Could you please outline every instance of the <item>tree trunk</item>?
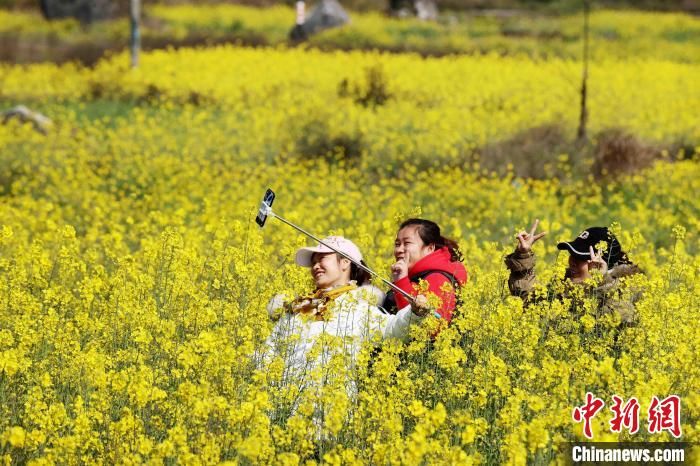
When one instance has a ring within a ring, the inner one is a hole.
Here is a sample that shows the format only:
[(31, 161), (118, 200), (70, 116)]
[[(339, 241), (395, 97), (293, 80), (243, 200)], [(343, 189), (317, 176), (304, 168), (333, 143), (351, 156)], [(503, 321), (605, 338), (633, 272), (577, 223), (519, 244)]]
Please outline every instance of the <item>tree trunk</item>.
[(130, 0), (130, 13), (131, 33), (130, 40), (131, 62), (131, 67), (134, 68), (138, 67), (139, 63), (140, 41), (140, 20), (141, 0)]

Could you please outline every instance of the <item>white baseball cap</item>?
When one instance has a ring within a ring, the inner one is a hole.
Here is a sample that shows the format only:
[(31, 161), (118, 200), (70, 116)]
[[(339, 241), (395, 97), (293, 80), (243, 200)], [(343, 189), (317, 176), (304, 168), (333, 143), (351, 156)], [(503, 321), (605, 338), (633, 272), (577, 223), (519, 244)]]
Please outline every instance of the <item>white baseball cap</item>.
[(305, 267), (312, 267), (312, 257), (314, 253), (334, 253), (335, 251), (321, 243), (324, 243), (343, 253), (356, 262), (360, 262), (362, 259), (362, 255), (359, 249), (352, 241), (340, 236), (332, 236), (325, 238), (315, 247), (306, 247), (299, 249), (296, 253), (295, 260), (298, 265)]

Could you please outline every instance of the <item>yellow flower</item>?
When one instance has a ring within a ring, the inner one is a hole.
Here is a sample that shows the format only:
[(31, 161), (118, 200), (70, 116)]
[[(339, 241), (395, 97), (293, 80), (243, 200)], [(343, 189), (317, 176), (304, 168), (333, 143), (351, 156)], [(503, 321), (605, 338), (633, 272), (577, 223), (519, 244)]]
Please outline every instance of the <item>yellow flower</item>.
[(22, 448), (25, 444), (26, 436), (27, 436), (26, 432), (22, 427), (18, 426), (14, 426), (9, 429), (9, 432), (5, 432), (5, 441), (13, 447), (18, 448)]

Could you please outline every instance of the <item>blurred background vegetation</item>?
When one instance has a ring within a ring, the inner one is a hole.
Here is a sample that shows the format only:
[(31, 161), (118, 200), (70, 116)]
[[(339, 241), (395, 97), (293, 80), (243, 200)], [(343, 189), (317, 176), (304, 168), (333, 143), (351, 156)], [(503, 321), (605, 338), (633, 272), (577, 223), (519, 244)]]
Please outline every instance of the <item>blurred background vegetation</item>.
[[(548, 9), (554, 11), (570, 11), (580, 9), (582, 4), (581, 0), (439, 0), (438, 5), (441, 9), (454, 11), (478, 9), (512, 9), (531, 8)], [(599, 7), (649, 9), (663, 11), (700, 11), (700, 4), (699, 0), (600, 0), (595, 2)], [(199, 0), (196, 4), (220, 4), (225, 3), (264, 7), (283, 5), (293, 6), (296, 0)], [(349, 9), (359, 11), (379, 11), (387, 9), (388, 1), (384, 0), (342, 0), (342, 5)], [(0, 8), (32, 9), (37, 7), (38, 0), (0, 0)], [(170, 5), (192, 3), (186, 0), (157, 0), (147, 4), (165, 4)]]
[[(583, 142), (573, 138), (574, 115), (578, 108), (583, 44), (582, 0), (494, 0), (439, 0), (440, 14), (436, 22), (387, 16), (388, 0), (344, 0), (340, 2), (350, 12), (351, 24), (317, 33), (301, 46), (288, 41), (296, 13), (290, 1), (246, 0), (238, 2), (190, 2), (176, 1), (144, 2), (141, 35), (144, 50), (216, 46), (225, 44), (322, 50), (362, 50), (393, 53), (410, 52), (426, 57), (493, 56), (555, 63), (555, 72), (564, 78), (557, 88), (566, 90), (569, 120), (539, 118), (521, 111), (512, 130), (491, 135), (474, 146), (459, 149), (462, 162), (478, 154), (484, 169), (502, 173), (510, 171), (524, 177), (545, 178), (553, 174), (546, 166), (558, 166), (562, 154), (568, 154), (567, 164), (586, 166), (575, 172), (600, 176), (604, 173), (637, 171), (659, 158), (693, 156), (699, 143), (693, 131), (679, 130), (670, 135), (662, 131), (636, 128), (631, 122), (645, 119), (660, 122), (660, 112), (678, 111), (675, 122), (693, 118), (668, 102), (677, 102), (675, 89), (683, 89), (700, 56), (700, 19), (694, 15), (700, 0), (642, 1), (592, 1), (590, 58), (600, 72), (607, 73), (614, 61), (655, 61), (656, 66), (630, 65), (629, 69), (689, 70), (675, 74), (659, 71), (656, 81), (647, 76), (645, 85), (634, 70), (613, 79), (632, 79), (624, 93), (634, 88), (648, 101), (642, 112), (613, 113), (603, 102), (620, 98), (607, 88), (614, 83), (599, 83), (592, 90), (599, 103), (592, 114), (593, 139)], [(74, 62), (91, 67), (127, 48), (130, 28), (126, 16), (84, 25), (74, 19), (45, 21), (37, 3), (24, 0), (0, 0), (0, 58), (0, 62), (19, 64), (43, 62)], [(357, 71), (354, 80), (338, 73), (326, 95), (329, 103), (352, 101), (373, 121), (386, 108), (403, 105), (413, 108), (415, 98), (395, 93), (403, 72), (368, 65)], [(297, 124), (295, 150), (306, 158), (341, 153), (350, 158), (375, 150), (365, 134), (346, 134), (345, 119), (333, 130), (324, 116), (310, 121), (290, 116)], [(159, 104), (159, 98), (169, 90), (155, 81), (134, 94), (113, 95), (104, 90), (117, 84), (119, 73), (114, 74), (112, 83), (98, 82), (80, 96), (87, 106), (80, 111), (96, 118), (129, 114), (133, 108)], [(489, 122), (495, 113), (510, 111), (499, 102), (509, 102), (517, 92), (507, 87), (484, 101), (467, 103), (467, 110), (484, 107)], [(0, 72), (0, 109), (20, 104), (44, 105), (25, 99), (26, 89), (14, 90)], [(184, 102), (212, 108), (221, 105), (210, 88), (189, 89)], [(414, 161), (420, 166), (433, 163), (436, 149), (430, 145), (418, 151)], [(47, 78), (46, 89), (65, 85)], [(696, 93), (689, 92), (684, 100), (690, 108)], [(527, 81), (513, 81), (513, 87), (525, 86)], [(493, 71), (494, 80), (503, 72), (502, 67)], [(427, 84), (425, 92), (432, 96), (435, 90)], [(427, 105), (437, 105), (433, 95)], [(681, 128), (699, 127), (691, 122)], [(646, 11), (642, 8), (678, 11)]]
[[(579, 59), (582, 52), (582, 14), (575, 10), (584, 3), (579, 0), (526, 1), (500, 0), (490, 2), (471, 0), (447, 0), (440, 3), (440, 14), (437, 21), (424, 21), (414, 18), (395, 19), (386, 15), (388, 1), (350, 0), (341, 2), (350, 11), (351, 23), (343, 27), (327, 30), (310, 38), (309, 44), (322, 50), (349, 49), (378, 50), (393, 52), (415, 52), (425, 56), (441, 56), (451, 54), (480, 54), (494, 52), (503, 55), (526, 54), (535, 58), (561, 57)], [(256, 46), (289, 44), (289, 33), (295, 18), (294, 8), (283, 2), (270, 2), (266, 0), (245, 0), (248, 5), (208, 2), (189, 3), (171, 1), (143, 3), (142, 44), (145, 50), (184, 46), (204, 46), (228, 43)], [(0, 61), (16, 63), (77, 61), (91, 66), (107, 52), (114, 52), (127, 47), (129, 33), (128, 18), (120, 17), (85, 25), (74, 19), (45, 21), (36, 2), (21, 0), (0, 0), (0, 49)], [(592, 60), (596, 58), (596, 49), (605, 50), (605, 56), (657, 58), (683, 62), (694, 62), (700, 54), (700, 21), (692, 14), (680, 11), (664, 13), (609, 9), (613, 6), (629, 6), (629, 2), (593, 2), (593, 14), (591, 22)], [(634, 5), (668, 9), (693, 10), (699, 0), (673, 0), (666, 2), (641, 1)], [(251, 4), (270, 6), (263, 11)], [(307, 2), (309, 9), (317, 2)]]

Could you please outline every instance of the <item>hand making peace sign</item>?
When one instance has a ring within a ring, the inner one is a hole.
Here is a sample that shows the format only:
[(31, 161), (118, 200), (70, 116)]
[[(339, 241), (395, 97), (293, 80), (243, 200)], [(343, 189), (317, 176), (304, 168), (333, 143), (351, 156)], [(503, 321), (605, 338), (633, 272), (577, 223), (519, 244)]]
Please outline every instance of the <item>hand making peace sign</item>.
[(531, 232), (522, 231), (516, 235), (518, 241), (517, 250), (520, 252), (529, 252), (536, 241), (545, 236), (547, 232), (543, 232), (536, 234), (536, 231), (539, 223), (539, 219), (536, 219), (530, 231)]
[(604, 276), (608, 270), (608, 266), (606, 261), (602, 257), (603, 252), (601, 251), (597, 254), (592, 246), (590, 246), (589, 252), (591, 259), (587, 261), (588, 266), (589, 270), (595, 269), (599, 269)]

